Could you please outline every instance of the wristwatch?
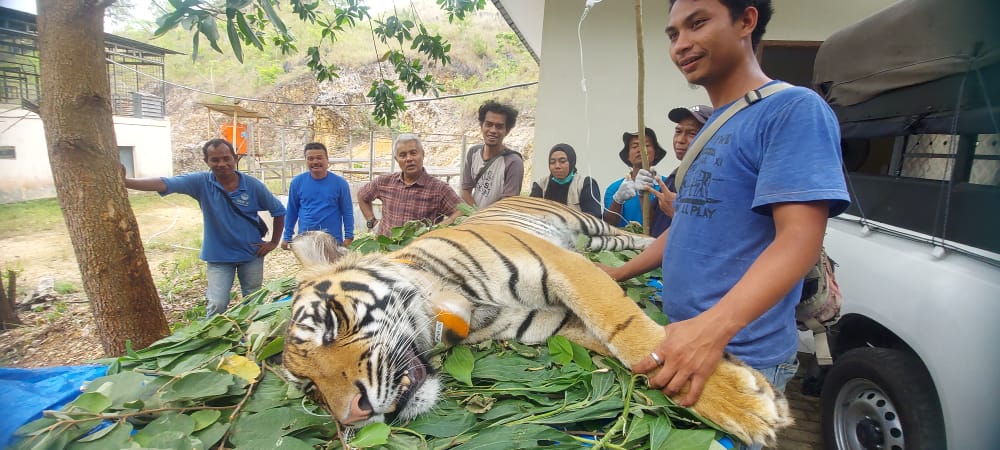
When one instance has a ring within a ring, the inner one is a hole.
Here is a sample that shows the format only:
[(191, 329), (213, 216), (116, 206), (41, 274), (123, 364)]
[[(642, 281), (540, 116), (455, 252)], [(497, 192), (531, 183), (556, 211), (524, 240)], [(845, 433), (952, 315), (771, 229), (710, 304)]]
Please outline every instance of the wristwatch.
[(370, 230), (374, 228), (378, 221), (378, 219), (374, 217), (373, 217), (366, 222), (366, 227)]

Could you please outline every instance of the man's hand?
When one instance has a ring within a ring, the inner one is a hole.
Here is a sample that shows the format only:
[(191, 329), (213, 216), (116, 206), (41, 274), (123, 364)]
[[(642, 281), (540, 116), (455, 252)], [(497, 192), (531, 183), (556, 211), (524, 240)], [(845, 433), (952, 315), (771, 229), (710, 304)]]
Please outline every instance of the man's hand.
[(670, 191), (669, 190), (661, 178), (655, 178), (660, 187), (660, 191), (654, 190), (650, 191), (657, 199), (659, 208), (666, 216), (673, 218), (675, 211), (674, 206), (674, 202), (677, 196), (677, 194)]
[(263, 242), (252, 244), (258, 247), (256, 252), (256, 256), (261, 257), (265, 256), (279, 246), (277, 242), (266, 241), (268, 242)]
[(639, 169), (635, 177), (634, 184), (635, 182), (635, 189), (638, 191), (652, 191), (655, 180), (659, 178), (655, 176), (655, 172), (648, 171), (644, 169)]
[(707, 380), (721, 360), (723, 352), (731, 337), (712, 320), (703, 314), (691, 319), (670, 324), (665, 327), (666, 336), (653, 352), (662, 360), (662, 365), (657, 363), (652, 357), (647, 357), (631, 369), (636, 373), (648, 373), (659, 368), (649, 379), (650, 386), (661, 389), (666, 395), (671, 396), (680, 392), (690, 382), (689, 390), (679, 403), (683, 406), (690, 407), (698, 400)]
[(620, 276), (620, 271), (618, 267), (614, 267), (600, 263), (595, 262), (594, 264), (599, 268), (609, 275), (613, 280), (617, 281), (621, 281)]
[(622, 182), (613, 196), (613, 200), (615, 203), (622, 204), (629, 200), (637, 195), (634, 182), (626, 177)]
[(345, 239), (342, 244), (343, 247), (348, 247), (352, 244), (353, 240), (353, 238), (347, 238), (349, 239)]
[(288, 241), (282, 240), (280, 247), (284, 250), (290, 250), (290, 244)]

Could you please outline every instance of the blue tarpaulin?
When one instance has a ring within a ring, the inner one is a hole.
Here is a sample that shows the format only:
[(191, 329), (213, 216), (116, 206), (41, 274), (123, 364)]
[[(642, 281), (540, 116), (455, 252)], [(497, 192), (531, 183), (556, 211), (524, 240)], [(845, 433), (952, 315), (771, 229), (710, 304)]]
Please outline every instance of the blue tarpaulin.
[(76, 398), (81, 392), (80, 388), (87, 381), (106, 375), (107, 366), (90, 366), (63, 366), (33, 369), (4, 368), (0, 367), (0, 391), (2, 395), (3, 411), (0, 415), (0, 448), (6, 448), (14, 442), (13, 433), (21, 426), (35, 419), (40, 418), (44, 410), (56, 410)]

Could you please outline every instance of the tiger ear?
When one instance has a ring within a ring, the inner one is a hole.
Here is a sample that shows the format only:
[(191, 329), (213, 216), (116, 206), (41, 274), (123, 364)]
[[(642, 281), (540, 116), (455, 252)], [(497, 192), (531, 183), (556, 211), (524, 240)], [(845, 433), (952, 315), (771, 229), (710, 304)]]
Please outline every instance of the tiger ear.
[(338, 246), (336, 241), (330, 234), (320, 231), (308, 231), (295, 237), (291, 244), (292, 250), (295, 255), (304, 268), (335, 263), (347, 250)]

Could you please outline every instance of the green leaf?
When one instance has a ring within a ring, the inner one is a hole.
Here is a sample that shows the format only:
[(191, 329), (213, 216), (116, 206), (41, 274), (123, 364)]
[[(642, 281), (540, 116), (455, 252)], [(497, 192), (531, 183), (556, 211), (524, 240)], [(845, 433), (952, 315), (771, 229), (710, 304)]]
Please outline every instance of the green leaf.
[(258, 362), (266, 359), (272, 356), (282, 352), (284, 347), (284, 337), (280, 336), (271, 341), (267, 344), (262, 347), (259, 352), (256, 359)]
[(313, 446), (309, 445), (304, 441), (291, 436), (279, 436), (277, 437), (255, 440), (236, 447), (236, 450), (270, 449), (289, 450), (314, 450)]
[(240, 34), (236, 32), (236, 17), (232, 10), (226, 10), (226, 33), (229, 37), (229, 44), (233, 49), (233, 53), (236, 57), (236, 60), (243, 64), (243, 44), (240, 40)]
[(245, 414), (240, 416), (233, 425), (232, 434), (229, 440), (236, 445), (244, 445), (248, 442), (256, 440), (272, 438), (283, 435), (288, 435), (298, 430), (316, 425), (329, 423), (329, 417), (319, 417), (311, 415), (302, 410), (302, 406), (297, 403), (295, 405), (270, 409), (256, 414)]
[(475, 363), (475, 359), (471, 351), (467, 346), (460, 345), (453, 348), (451, 352), (446, 359), (444, 363), (444, 368), (447, 373), (457, 380), (468, 386), (473, 386), (471, 376)]
[(263, 43), (252, 29), (247, 21), (243, 12), (237, 11), (235, 14), (237, 25), (247, 41), (259, 50), (263, 50)]
[(179, 450), (194, 450), (198, 447), (192, 438), (185, 432), (174, 430), (169, 430), (160, 432), (153, 436), (147, 438), (142, 442), (143, 447), (148, 448)]
[[(133, 439), (144, 447), (158, 448), (157, 445), (153, 445), (154, 441), (159, 436), (167, 434), (164, 438), (171, 442), (178, 441), (194, 432), (195, 426), (195, 421), (191, 416), (170, 412), (163, 414), (155, 420), (151, 422), (133, 436)], [(162, 444), (164, 441), (158, 440), (154, 442)], [(173, 448), (170, 445), (161, 448)]]
[(79, 439), (77, 442), (85, 443), (97, 440), (114, 431), (116, 427), (122, 423), (115, 422)]
[(386, 444), (390, 431), (389, 426), (381, 422), (377, 422), (368, 425), (359, 430), (350, 443), (351, 446), (361, 448), (372, 447), (378, 445)]
[(192, 435), (199, 439), (203, 444), (205, 449), (214, 448), (215, 444), (219, 442), (229, 428), (231, 424), (219, 422), (215, 422), (203, 430), (197, 431)]
[(565, 365), (572, 361), (574, 356), (574, 352), (572, 344), (568, 339), (562, 336), (553, 336), (547, 339), (547, 344), (550, 356), (552, 360), (561, 365)]
[(578, 344), (571, 342), (572, 346), (573, 356), (573, 361), (578, 365), (583, 368), (587, 370), (592, 370), (594, 366), (593, 362), (591, 358), (590, 353), (587, 349)]
[(206, 371), (190, 372), (184, 376), (170, 386), (171, 387), (162, 394), (163, 401), (190, 400), (221, 395), (225, 394), (229, 388), (235, 381), (232, 375), (224, 373)]
[(70, 444), (66, 450), (99, 450), (128, 448), (128, 444), (133, 427), (130, 423), (123, 421), (114, 424)]
[(452, 437), (461, 434), (474, 426), (477, 421), (477, 417), (466, 413), (465, 409), (452, 400), (443, 399), (429, 412), (421, 415), (412, 420), (406, 427), (411, 430), (421, 434), (440, 437)]
[[(710, 448), (712, 442), (715, 438), (715, 431), (703, 429), (672, 429), (661, 449), (679, 449), (706, 450)], [(655, 435), (656, 429), (651, 432)]]
[(67, 410), (82, 409), (82, 410), (94, 413), (99, 413), (103, 412), (112, 406), (112, 402), (106, 395), (96, 392), (87, 392), (79, 396), (67, 405), (68, 406)]
[(271, 4), (271, 0), (258, 0), (258, 4), (261, 6), (268, 18), (271, 22), (278, 30), (282, 34), (287, 34), (287, 29), (285, 25), (280, 17), (273, 8)]
[(487, 429), (479, 433), (467, 442), (454, 448), (457, 450), (504, 450), (526, 448), (541, 448), (540, 441), (548, 441), (569, 442), (573, 440), (569, 435), (544, 425), (524, 424), (525, 425), (501, 426)]
[(218, 28), (214, 16), (206, 15), (201, 17), (198, 23), (198, 30), (203, 34), (204, 34), (209, 41), (211, 47), (219, 53), (224, 53), (218, 45), (219, 35)]
[(194, 418), (195, 424), (194, 431), (199, 431), (206, 428), (216, 422), (221, 417), (221, 410), (199, 410), (190, 415), (193, 420)]

